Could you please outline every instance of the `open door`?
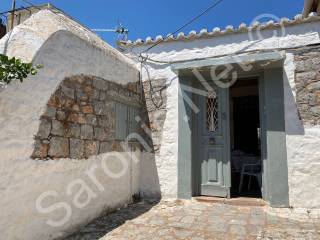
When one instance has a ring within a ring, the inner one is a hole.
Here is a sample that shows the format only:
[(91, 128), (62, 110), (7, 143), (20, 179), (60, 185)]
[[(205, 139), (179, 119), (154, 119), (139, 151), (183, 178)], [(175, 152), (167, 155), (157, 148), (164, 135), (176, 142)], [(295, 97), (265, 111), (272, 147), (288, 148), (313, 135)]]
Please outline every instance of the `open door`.
[(195, 100), (200, 111), (195, 114), (195, 130), (194, 147), (195, 147), (194, 162), (195, 166), (198, 170), (197, 173), (201, 176), (195, 176), (197, 181), (198, 194), (205, 196), (230, 197), (230, 181), (231, 177), (230, 170), (229, 135), (229, 89), (216, 87), (210, 93), (209, 91), (207, 96), (195, 95)]

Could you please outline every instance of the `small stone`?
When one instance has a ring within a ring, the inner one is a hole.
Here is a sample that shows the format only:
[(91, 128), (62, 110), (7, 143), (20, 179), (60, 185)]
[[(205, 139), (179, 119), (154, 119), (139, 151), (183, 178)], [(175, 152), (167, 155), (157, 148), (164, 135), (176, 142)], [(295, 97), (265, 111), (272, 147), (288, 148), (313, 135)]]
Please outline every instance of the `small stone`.
[(97, 124), (97, 119), (95, 115), (91, 114), (86, 114), (85, 119), (86, 117), (86, 123), (92, 125), (96, 126)]
[(320, 88), (320, 81), (316, 81), (318, 82), (309, 83), (311, 84), (307, 85), (306, 89), (309, 91), (315, 90), (319, 90)]
[(81, 139), (93, 139), (94, 134), (93, 127), (89, 125), (81, 125)]
[(93, 91), (93, 88), (90, 86), (85, 86), (83, 89), (83, 90), (87, 95), (91, 95)]
[(77, 100), (87, 101), (88, 99), (88, 97), (86, 93), (81, 89), (76, 89), (76, 94)]
[(32, 154), (32, 158), (39, 158), (43, 159), (47, 157), (48, 153), (49, 145), (47, 144), (45, 144), (39, 140), (37, 140), (35, 141), (34, 150)]
[(252, 225), (260, 225), (260, 226), (265, 224), (266, 220), (266, 218), (264, 217), (252, 217), (249, 219), (249, 223)]
[(88, 76), (84, 76), (83, 78), (85, 79), (83, 81), (85, 85), (92, 85), (92, 77)]
[(44, 118), (43, 118), (39, 121), (41, 121), (40, 124), (37, 136), (41, 138), (41, 139), (45, 139), (49, 137), (51, 130), (51, 121), (48, 120)]
[(86, 105), (88, 106), (82, 106), (81, 108), (83, 113), (89, 114), (93, 113), (93, 107), (90, 105)]
[(69, 78), (68, 78), (64, 81), (67, 81), (71, 83), (72, 84), (76, 83), (78, 84), (82, 84), (85, 80), (85, 76), (81, 75), (77, 75), (79, 76), (73, 76)]
[(55, 158), (59, 158), (68, 157), (69, 155), (69, 142), (67, 138), (59, 137), (52, 137), (50, 141), (50, 145), (48, 155)]
[(99, 152), (100, 154), (105, 153), (111, 152), (112, 150), (112, 143), (110, 142), (100, 142)]
[(231, 225), (230, 228), (230, 233), (234, 235), (246, 235), (246, 228), (244, 226), (240, 225)]
[(59, 121), (55, 120), (53, 120), (52, 123), (52, 127), (51, 134), (53, 135), (60, 136), (64, 136), (65, 130), (63, 123)]
[(68, 118), (68, 121), (75, 123), (84, 124), (86, 123), (86, 120), (84, 115), (82, 114), (77, 114), (73, 113), (75, 114), (70, 114)]
[(108, 140), (108, 135), (106, 131), (105, 132), (104, 128), (99, 127), (95, 127), (94, 130), (94, 135), (95, 139), (100, 140), (98, 141), (103, 141)]
[(44, 116), (49, 118), (54, 119), (56, 115), (56, 108), (49, 106), (48, 105), (44, 114)]
[(116, 141), (115, 140), (112, 144), (112, 151), (120, 152), (124, 152), (124, 148), (121, 146), (120, 142)]
[(182, 229), (176, 228), (175, 230), (174, 228), (174, 233), (176, 237), (176, 238), (181, 239), (185, 239), (191, 236), (192, 235), (192, 231)]
[(320, 58), (315, 57), (304, 60), (298, 61), (295, 62), (296, 67), (296, 71), (299, 72), (304, 72), (311, 71), (317, 69), (317, 68), (320, 64)]
[(296, 73), (296, 81), (300, 83), (306, 83), (311, 82), (311, 81), (316, 79), (316, 73), (315, 71), (312, 71), (308, 72)]
[(80, 110), (80, 106), (77, 104), (73, 104), (72, 109), (74, 111), (79, 112)]
[(85, 144), (85, 155), (87, 158), (94, 155), (98, 155), (99, 149), (99, 142), (95, 141), (86, 141)]
[(311, 107), (310, 110), (315, 116), (320, 116), (320, 106), (313, 106), (315, 107)]
[(114, 129), (115, 127), (114, 128), (115, 124), (114, 122), (115, 120), (116, 119), (109, 116), (101, 116), (99, 117), (98, 118), (98, 125), (107, 129)]
[(127, 85), (127, 89), (130, 91), (134, 91), (134, 93), (137, 89), (137, 84), (135, 83), (128, 83)]
[(110, 104), (109, 104), (102, 102), (97, 102), (95, 103), (94, 104), (94, 110), (97, 115), (106, 115), (111, 112)]
[(57, 120), (62, 121), (64, 121), (66, 119), (66, 115), (64, 111), (59, 111), (61, 110), (57, 111), (56, 115), (57, 119)]
[(61, 88), (61, 92), (66, 96), (72, 99), (76, 98), (75, 97), (75, 93), (74, 89), (68, 87), (64, 85), (62, 85)]
[(72, 137), (76, 138), (80, 137), (80, 125), (76, 124), (69, 124), (69, 129), (67, 131), (67, 137)]
[(91, 94), (90, 98), (91, 102), (93, 100), (99, 100), (99, 95), (100, 97), (99, 90), (95, 89), (94, 89)]
[(195, 219), (195, 217), (193, 216), (187, 216), (183, 218), (182, 218), (181, 222), (186, 223), (194, 223)]
[(100, 93), (99, 100), (102, 101), (106, 100), (107, 95), (105, 91), (100, 91)]
[(70, 141), (70, 157), (76, 159), (80, 159), (85, 157), (85, 150), (84, 145), (85, 147), (85, 143), (84, 141), (79, 139), (75, 139), (71, 138)]
[(62, 107), (61, 105), (61, 107), (65, 109), (69, 109), (72, 108), (73, 104), (74, 104), (74, 100), (68, 99), (65, 99), (61, 100)]
[(228, 224), (224, 222), (214, 222), (207, 226), (207, 231), (212, 232), (219, 232), (217, 233), (223, 232), (227, 232), (228, 228)]

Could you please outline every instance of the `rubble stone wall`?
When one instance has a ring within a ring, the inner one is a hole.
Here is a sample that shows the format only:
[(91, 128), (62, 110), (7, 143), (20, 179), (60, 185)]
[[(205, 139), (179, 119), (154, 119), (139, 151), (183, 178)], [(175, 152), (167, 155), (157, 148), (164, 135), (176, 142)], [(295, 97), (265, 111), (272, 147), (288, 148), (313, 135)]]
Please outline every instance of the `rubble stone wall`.
[(145, 101), (145, 105), (146, 105), (145, 109), (144, 116), (149, 118), (143, 121), (149, 123), (149, 128), (151, 131), (151, 139), (152, 139), (151, 143), (154, 150), (156, 154), (160, 152), (163, 128), (166, 117), (167, 112), (166, 105), (167, 101), (166, 90), (167, 90), (166, 79), (155, 79), (155, 80), (143, 82), (143, 90)]
[(41, 117), (41, 121), (37, 135), (35, 137), (35, 148), (32, 157), (42, 159), (53, 158), (65, 158), (80, 159), (112, 151), (121, 151), (120, 142), (116, 140), (115, 131), (116, 120), (115, 105), (119, 101), (127, 105), (140, 106), (140, 87), (138, 83), (129, 84), (125, 86), (92, 76), (79, 75), (77, 76), (66, 78), (51, 97), (47, 105), (45, 112)]
[(306, 47), (298, 49), (293, 51), (295, 64), (296, 67), (295, 72), (296, 94), (297, 103), (300, 117), (304, 123), (313, 126), (320, 125), (320, 46), (314, 46), (310, 47)]

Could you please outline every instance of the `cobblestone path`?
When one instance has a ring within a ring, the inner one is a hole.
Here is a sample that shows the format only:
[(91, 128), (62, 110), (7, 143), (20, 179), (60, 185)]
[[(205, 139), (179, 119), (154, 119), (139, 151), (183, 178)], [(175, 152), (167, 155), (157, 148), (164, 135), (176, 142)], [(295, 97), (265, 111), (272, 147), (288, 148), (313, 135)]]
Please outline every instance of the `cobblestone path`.
[(167, 200), (156, 204), (145, 202), (131, 205), (126, 208), (98, 219), (81, 229), (75, 234), (64, 240), (142, 240), (147, 239), (172, 240), (177, 239), (196, 240), (233, 239), (278, 239), (313, 240), (320, 239), (320, 222), (319, 213), (309, 213), (301, 211), (286, 209), (275, 209), (268, 207), (252, 207), (234, 206), (218, 203), (202, 203), (193, 201), (175, 200)]

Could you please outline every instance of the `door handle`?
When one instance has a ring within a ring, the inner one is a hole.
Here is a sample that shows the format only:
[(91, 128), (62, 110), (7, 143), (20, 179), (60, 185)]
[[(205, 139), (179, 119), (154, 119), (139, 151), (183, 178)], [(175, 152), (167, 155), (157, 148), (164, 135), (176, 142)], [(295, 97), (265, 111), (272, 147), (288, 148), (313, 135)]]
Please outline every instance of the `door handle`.
[(214, 143), (215, 145), (215, 138), (214, 137), (210, 137), (209, 140), (209, 144), (213, 145)]

